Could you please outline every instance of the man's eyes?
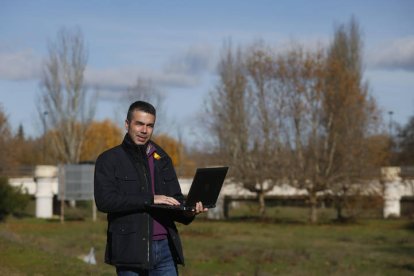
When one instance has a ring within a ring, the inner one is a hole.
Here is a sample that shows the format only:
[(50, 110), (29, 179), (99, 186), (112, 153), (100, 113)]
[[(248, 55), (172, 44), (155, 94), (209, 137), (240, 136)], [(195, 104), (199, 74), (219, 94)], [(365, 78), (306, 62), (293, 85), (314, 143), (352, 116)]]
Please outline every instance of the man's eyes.
[[(145, 123), (140, 122), (136, 122), (135, 125), (140, 126), (145, 126), (145, 125)], [(154, 127), (154, 124), (149, 124), (147, 125), (146, 126), (152, 128)]]

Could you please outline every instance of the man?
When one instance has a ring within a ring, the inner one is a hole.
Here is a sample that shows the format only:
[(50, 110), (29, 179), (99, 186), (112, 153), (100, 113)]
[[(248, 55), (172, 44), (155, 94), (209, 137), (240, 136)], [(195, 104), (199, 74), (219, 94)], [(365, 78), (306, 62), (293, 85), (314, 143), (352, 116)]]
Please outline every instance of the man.
[(184, 260), (181, 243), (174, 221), (186, 224), (191, 223), (195, 215), (207, 211), (199, 201), (193, 212), (175, 211), (155, 208), (151, 208), (152, 204), (178, 205), (184, 200), (171, 159), (166, 152), (151, 140), (156, 118), (156, 110), (151, 104), (141, 101), (136, 101), (129, 108), (125, 123), (126, 133), (122, 144), (106, 151), (99, 156), (96, 162), (95, 171), (94, 189), (96, 205), (99, 210), (106, 213), (108, 222), (105, 262), (115, 266), (118, 275), (177, 275), (177, 264), (184, 264)]

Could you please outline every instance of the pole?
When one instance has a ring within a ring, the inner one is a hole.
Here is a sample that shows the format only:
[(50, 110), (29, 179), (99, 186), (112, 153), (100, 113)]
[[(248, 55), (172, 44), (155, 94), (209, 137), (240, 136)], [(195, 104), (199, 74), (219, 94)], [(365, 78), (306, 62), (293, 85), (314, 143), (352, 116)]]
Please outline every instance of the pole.
[(389, 152), (390, 159), (389, 161), (391, 166), (393, 163), (393, 139), (392, 126), (393, 122), (392, 121), (392, 117), (394, 112), (392, 111), (390, 111), (388, 112), (389, 116), (389, 127), (388, 131), (389, 139)]
[(45, 163), (46, 157), (46, 116), (48, 115), (48, 111), (45, 111), (44, 110), (42, 119), (43, 123), (43, 160), (42, 160), (44, 165), (46, 162)]
[(390, 111), (388, 112), (389, 116), (389, 132), (388, 130), (389, 134), (391, 140), (392, 137), (392, 117), (394, 112), (392, 111)]
[(93, 222), (96, 222), (97, 218), (97, 210), (96, 206), (95, 201), (96, 200), (92, 199), (92, 218)]
[(65, 202), (64, 196), (65, 198), (65, 178), (64, 165), (59, 165), (59, 185), (60, 203), (60, 221), (63, 225), (64, 221), (64, 206)]

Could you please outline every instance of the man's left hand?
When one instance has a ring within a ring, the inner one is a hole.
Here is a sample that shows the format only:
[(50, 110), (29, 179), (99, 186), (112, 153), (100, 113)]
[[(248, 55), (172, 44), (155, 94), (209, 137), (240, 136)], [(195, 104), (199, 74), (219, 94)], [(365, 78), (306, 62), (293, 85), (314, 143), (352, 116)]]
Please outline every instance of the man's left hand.
[(189, 210), (186, 214), (189, 216), (194, 216), (208, 211), (208, 208), (204, 208), (202, 202), (197, 202), (196, 204), (196, 208), (194, 210), (190, 211)]

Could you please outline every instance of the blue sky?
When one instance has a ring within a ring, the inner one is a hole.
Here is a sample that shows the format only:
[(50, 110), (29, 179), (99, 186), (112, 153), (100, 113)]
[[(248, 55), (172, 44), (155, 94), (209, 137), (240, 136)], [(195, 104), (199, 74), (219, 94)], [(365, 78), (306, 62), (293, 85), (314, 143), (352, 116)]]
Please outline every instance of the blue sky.
[(138, 77), (149, 78), (166, 96), (164, 104), (170, 127), (168, 130), (172, 136), (177, 136), (178, 131), (184, 131), (185, 140), (196, 141), (198, 136), (195, 117), (202, 107), (207, 94), (215, 87), (215, 68), (224, 42), (230, 38), (233, 45), (248, 45), (260, 39), (276, 49), (284, 49), (292, 40), (309, 47), (319, 44), (326, 44), (332, 38), (335, 26), (349, 22), (351, 16), (355, 16), (362, 30), (364, 45), (365, 78), (369, 81), (371, 92), (384, 112), (384, 120), (388, 122), (388, 111), (393, 111), (392, 119), (403, 125), (414, 112), (414, 1), (408, 0), (304, 1), (293, 0), (268, 1), (264, 0), (210, 1), (147, 1), (133, 0), (113, 1), (105, 0), (74, 1), (41, 0), (35, 1), (1, 0), (0, 8), (0, 101), (14, 130), (22, 123), (27, 134), (34, 137), (42, 134), (41, 124), (37, 115), (36, 102), (41, 90), (39, 84), (41, 65), (47, 54), (48, 41), (53, 41), (61, 27), (71, 28), (80, 27), (89, 52), (88, 66), (86, 70), (86, 83), (90, 86), (99, 86), (100, 92), (97, 102), (96, 120), (110, 118), (121, 125), (127, 106), (121, 103), (120, 98), (126, 88), (132, 86)]

